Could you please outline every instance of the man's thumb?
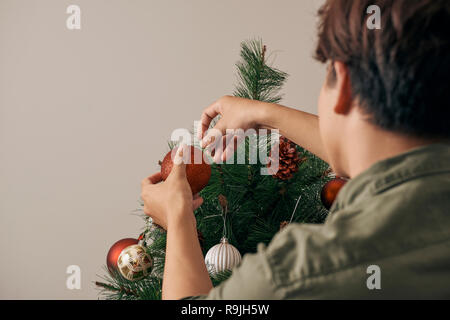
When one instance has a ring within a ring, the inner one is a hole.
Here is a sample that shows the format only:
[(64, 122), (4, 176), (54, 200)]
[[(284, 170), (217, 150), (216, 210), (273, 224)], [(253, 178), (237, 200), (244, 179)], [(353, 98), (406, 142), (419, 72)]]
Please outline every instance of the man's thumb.
[(181, 144), (176, 152), (174, 157), (173, 162), (172, 174), (176, 176), (186, 176), (186, 169), (185, 158), (187, 158), (183, 155), (187, 152), (187, 147), (185, 144)]

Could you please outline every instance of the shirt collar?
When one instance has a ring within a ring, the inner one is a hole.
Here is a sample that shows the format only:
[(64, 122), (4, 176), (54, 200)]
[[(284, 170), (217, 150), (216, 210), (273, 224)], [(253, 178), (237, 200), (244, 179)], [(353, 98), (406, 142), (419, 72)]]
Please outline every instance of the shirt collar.
[(333, 212), (340, 210), (350, 205), (374, 196), (394, 186), (402, 183), (406, 181), (429, 175), (440, 174), (446, 172), (450, 172), (450, 145), (446, 144), (433, 144), (414, 149), (389, 159), (378, 162), (362, 173), (348, 182), (341, 190), (331, 210)]

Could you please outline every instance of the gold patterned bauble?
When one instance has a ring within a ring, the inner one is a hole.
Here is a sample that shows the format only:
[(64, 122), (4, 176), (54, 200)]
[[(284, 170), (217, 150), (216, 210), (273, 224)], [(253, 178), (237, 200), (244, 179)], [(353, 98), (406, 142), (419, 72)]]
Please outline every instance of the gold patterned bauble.
[(238, 250), (232, 245), (228, 243), (228, 238), (222, 238), (220, 243), (212, 247), (207, 253), (205, 257), (205, 264), (207, 265), (208, 271), (212, 274), (216, 274), (226, 270), (231, 270), (241, 262), (242, 257)]
[(117, 264), (118, 258), (123, 249), (124, 249), (131, 245), (138, 244), (138, 240), (133, 238), (125, 238), (127, 239), (122, 239), (113, 244), (108, 252), (106, 261), (109, 272), (110, 272), (111, 276), (115, 276), (118, 270), (118, 268)]
[(153, 264), (152, 258), (148, 254), (144, 248), (141, 245), (138, 244), (129, 246), (122, 250), (117, 261), (117, 265), (120, 273), (125, 279), (132, 281), (136, 281), (141, 279), (147, 276), (151, 271)]

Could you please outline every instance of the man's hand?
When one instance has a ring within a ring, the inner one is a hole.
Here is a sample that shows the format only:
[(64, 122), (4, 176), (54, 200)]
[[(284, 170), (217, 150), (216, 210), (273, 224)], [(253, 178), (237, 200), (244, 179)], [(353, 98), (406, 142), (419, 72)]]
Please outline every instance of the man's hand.
[[(234, 151), (238, 142), (236, 136), (227, 136), (227, 129), (233, 130), (240, 129), (245, 131), (248, 129), (259, 129), (263, 120), (265, 109), (262, 107), (266, 104), (259, 101), (229, 96), (224, 96), (215, 102), (203, 111), (201, 118), (200, 126), (198, 132), (198, 137), (202, 142), (202, 147), (206, 147), (214, 142), (220, 145), (221, 142), (224, 147), (224, 152), (214, 154), (214, 161), (218, 162), (220, 160), (225, 161)], [(222, 137), (222, 141), (214, 141), (215, 133), (212, 129), (206, 133), (213, 119), (219, 115), (221, 116), (220, 120), (215, 124), (214, 129), (221, 133)], [(227, 137), (230, 143), (226, 143)]]
[(170, 223), (175, 219), (187, 219), (195, 225), (195, 219), (193, 212), (203, 203), (203, 199), (197, 195), (192, 196), (192, 192), (186, 177), (186, 166), (183, 160), (183, 152), (184, 146), (180, 146), (173, 161), (174, 163), (172, 170), (168, 178), (163, 183), (161, 173), (157, 173), (147, 178), (142, 181), (142, 191), (141, 196), (144, 203), (144, 213), (151, 217), (154, 222), (166, 230), (170, 227)]
[(185, 297), (206, 294), (211, 290), (212, 284), (204, 260), (198, 239), (196, 222), (193, 211), (199, 207), (204, 200), (197, 195), (192, 197), (192, 192), (186, 177), (186, 167), (182, 152), (188, 150), (182, 145), (177, 151), (173, 161), (173, 166), (169, 176), (163, 183), (160, 172), (142, 181), (142, 192), (141, 196), (144, 202), (144, 212), (151, 217), (156, 224), (167, 230), (167, 236), (166, 255), (162, 293), (162, 299), (179, 299)]
[[(218, 152), (213, 155), (215, 161), (225, 161), (228, 157), (232, 155), (236, 147), (239, 142), (236, 136), (227, 135), (227, 129), (235, 130), (240, 129), (245, 131), (249, 129), (279, 129), (280, 134), (313, 153), (325, 161), (327, 161), (328, 157), (322, 143), (319, 129), (318, 116), (276, 104), (229, 96), (224, 96), (205, 109), (202, 114), (200, 125), (198, 129), (198, 137), (202, 142), (202, 147), (207, 149), (216, 145), (222, 145), (224, 152)], [(213, 119), (220, 114), (221, 117), (212, 130), (207, 131)], [(218, 132), (222, 135), (222, 141), (215, 141)]]

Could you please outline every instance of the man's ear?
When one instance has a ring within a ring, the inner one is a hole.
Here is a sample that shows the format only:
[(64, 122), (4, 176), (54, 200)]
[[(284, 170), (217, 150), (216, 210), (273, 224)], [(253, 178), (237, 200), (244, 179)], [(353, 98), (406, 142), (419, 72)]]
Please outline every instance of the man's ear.
[(336, 106), (334, 108), (335, 113), (343, 115), (349, 113), (352, 105), (352, 98), (351, 85), (350, 78), (347, 66), (341, 62), (337, 61), (333, 64), (336, 74), (336, 81), (335, 88), (338, 94)]

